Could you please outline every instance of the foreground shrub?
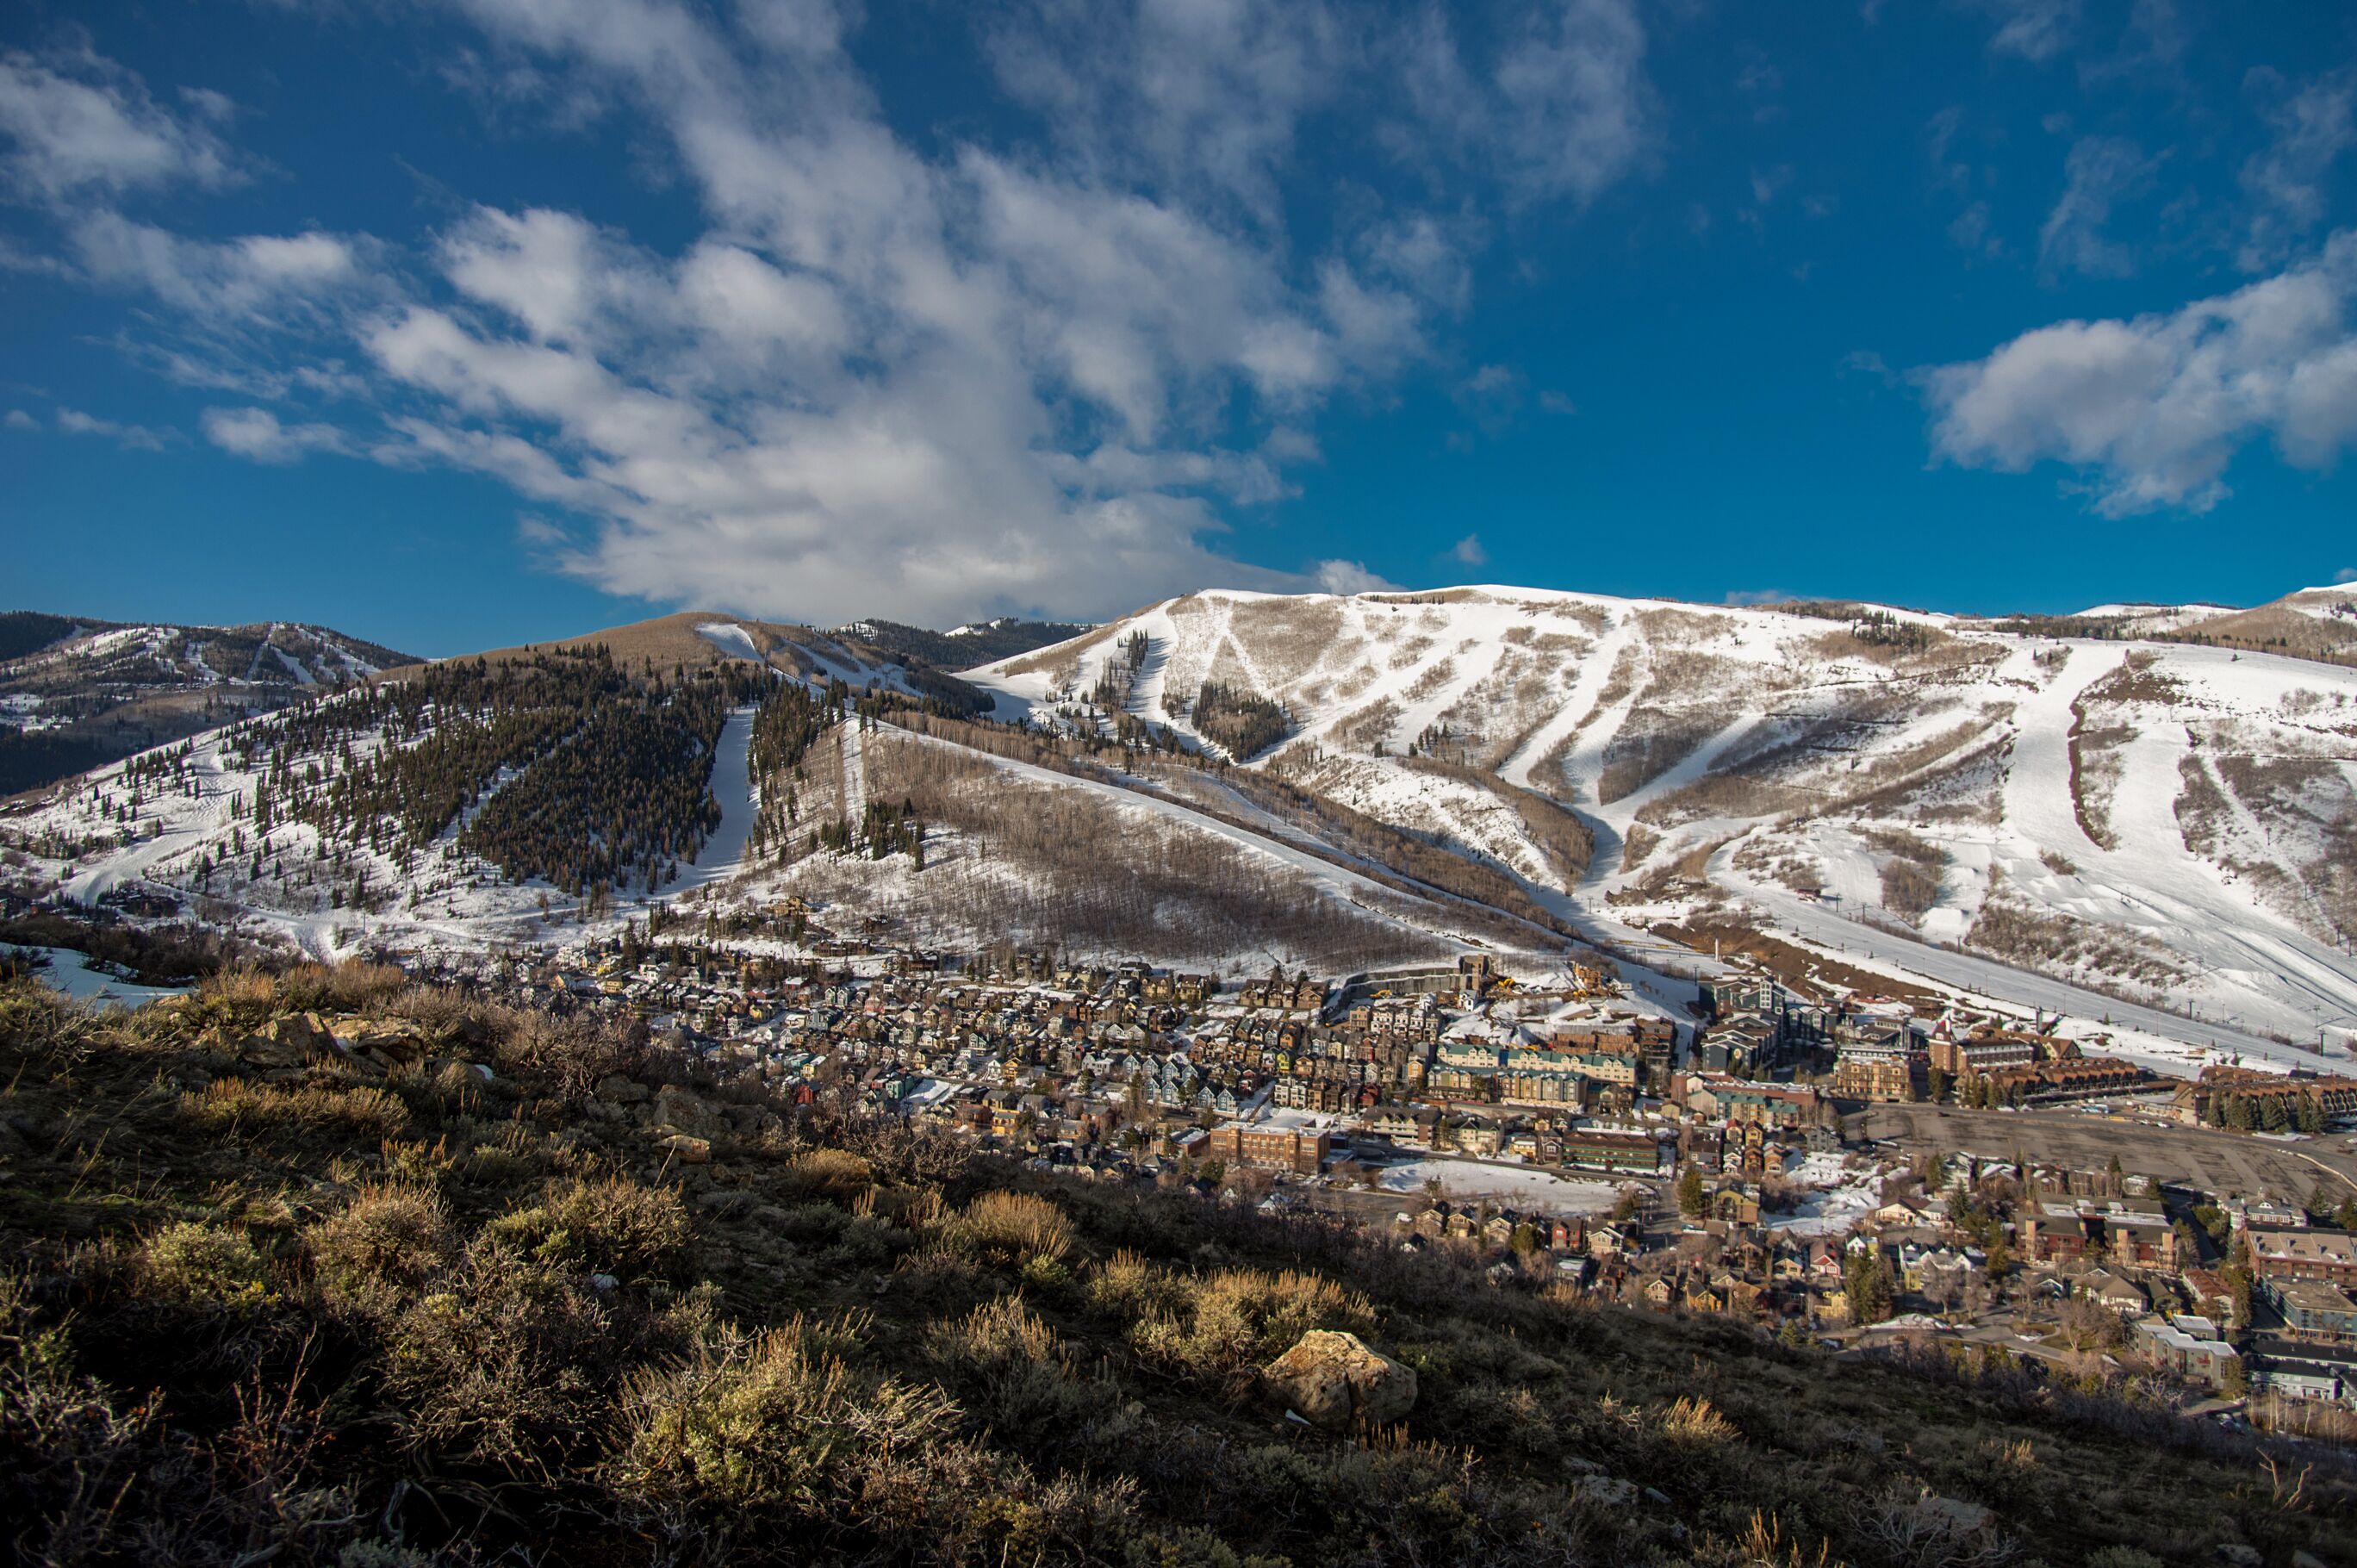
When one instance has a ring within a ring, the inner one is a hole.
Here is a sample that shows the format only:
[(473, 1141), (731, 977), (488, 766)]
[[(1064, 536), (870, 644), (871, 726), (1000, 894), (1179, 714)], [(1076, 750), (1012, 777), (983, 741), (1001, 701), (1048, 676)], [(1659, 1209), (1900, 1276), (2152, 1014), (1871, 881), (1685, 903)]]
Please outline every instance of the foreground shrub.
[(360, 1013), (378, 1006), (410, 985), (406, 975), (396, 967), (350, 958), (335, 964), (305, 963), (294, 966), (277, 976), (276, 994), (281, 1006), (296, 1011)]
[(643, 1185), (625, 1176), (552, 1184), (541, 1205), (500, 1217), (485, 1233), (513, 1245), (544, 1265), (613, 1274), (623, 1280), (676, 1278), (687, 1263), (691, 1226), (687, 1211), (675, 1188)]
[(174, 1225), (149, 1239), (142, 1250), (142, 1265), (150, 1283), (163, 1293), (188, 1303), (244, 1310), (263, 1305), (271, 1298), (264, 1262), (242, 1231), (194, 1221)]
[(1319, 1328), (1364, 1333), (1374, 1327), (1374, 1314), (1366, 1298), (1320, 1275), (1288, 1271), (1274, 1275), (1253, 1270), (1230, 1268), (1200, 1279), (1179, 1279), (1186, 1298), (1177, 1311), (1155, 1313), (1134, 1325), (1131, 1337), (1142, 1354), (1174, 1369), (1224, 1382), (1233, 1391), (1240, 1390), (1256, 1367), (1290, 1348), (1304, 1333)]
[(455, 1254), (447, 1220), (437, 1197), (426, 1190), (404, 1185), (376, 1184), (362, 1187), (342, 1211), (306, 1230), (305, 1240), (321, 1285), (330, 1299), (362, 1306), (382, 1305), (389, 1298), (413, 1294), (451, 1263)]
[(556, 1093), (570, 1100), (588, 1097), (599, 1080), (611, 1074), (634, 1075), (643, 1069), (647, 1061), (646, 1025), (637, 1020), (605, 1023), (585, 1017), (565, 1017), (534, 1009), (511, 1009), (507, 1015), (497, 1050), (500, 1065), (512, 1073), (541, 1075)]
[(1017, 1295), (1004, 1296), (977, 1307), (962, 1320), (934, 1326), (926, 1339), (927, 1355), (980, 1422), (1014, 1440), (1036, 1446), (1069, 1441), (1112, 1401), (1110, 1389), (1092, 1389), (1076, 1376), (1071, 1354), (1056, 1333)]
[(385, 1329), (384, 1377), (398, 1410), (397, 1425), (411, 1448), (446, 1453), (520, 1473), (543, 1471), (555, 1455), (579, 1441), (614, 1377), (646, 1347), (651, 1325), (577, 1277), (550, 1270), (505, 1244), (478, 1240), (440, 1289), (404, 1307)]
[(975, 1197), (961, 1210), (939, 1222), (936, 1230), (944, 1246), (988, 1265), (1002, 1266), (1060, 1262), (1070, 1247), (1070, 1226), (1060, 1210), (1046, 1199), (1028, 1194), (990, 1190)]
[(866, 1192), (874, 1181), (871, 1162), (847, 1150), (834, 1148), (809, 1149), (790, 1157), (780, 1169), (778, 1182), (782, 1194), (790, 1197), (847, 1201)]
[(620, 1497), (651, 1505), (666, 1504), (809, 1517), (842, 1510), (866, 1494), (867, 1477), (908, 1454), (947, 1440), (955, 1426), (957, 1409), (941, 1391), (854, 1374), (836, 1355), (812, 1347), (799, 1323), (749, 1338), (730, 1333), (704, 1347), (692, 1363), (677, 1369), (641, 1373), (630, 1381), (622, 1398), (627, 1440), (608, 1467), (608, 1482)]

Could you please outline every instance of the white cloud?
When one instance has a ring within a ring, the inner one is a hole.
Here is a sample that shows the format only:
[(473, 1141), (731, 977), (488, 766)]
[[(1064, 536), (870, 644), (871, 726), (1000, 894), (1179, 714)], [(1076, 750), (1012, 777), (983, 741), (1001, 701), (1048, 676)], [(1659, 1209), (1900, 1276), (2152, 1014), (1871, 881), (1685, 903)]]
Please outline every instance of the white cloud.
[(1396, 591), (1399, 585), (1371, 571), (1361, 563), (1334, 559), (1318, 563), (1311, 575), (1316, 585), (1323, 592), (1339, 595)]
[[(1398, 75), (1410, 59), (1393, 21), (1353, 13), (1345, 23), (1313, 0), (1148, 0), (1132, 9), (1044, 1), (987, 41), (995, 68), (1039, 115), (1040, 133), (994, 142), (955, 120), (903, 135), (845, 48), (851, 24), (822, 0), (706, 8), (685, 0), (446, 0), (489, 36), (461, 74), (501, 116), (538, 115), (565, 132), (591, 115), (627, 116), (640, 147), (666, 147), (702, 228), (662, 251), (571, 211), (483, 207), (462, 212), (421, 249), (415, 263), (360, 235), (190, 240), (92, 203), (65, 224), (66, 253), (82, 278), (140, 292), (177, 311), (177, 338), (124, 346), (173, 378), (242, 404), (209, 410), (205, 437), (267, 463), (337, 450), (393, 466), (459, 466), (494, 477), (536, 508), (532, 540), (560, 568), (617, 593), (831, 620), (862, 609), (920, 619), (1051, 608), (1068, 614), (1106, 613), (1141, 597), (1218, 583), (1264, 588), (1327, 580), (1341, 568), (1287, 574), (1242, 565), (1219, 550), (1227, 508), (1260, 505), (1293, 493), (1287, 469), (1320, 459), (1312, 426), (1320, 409), (1433, 360), (1436, 320), (1466, 306), (1473, 257), (1487, 242), (1480, 202), (1588, 201), (1633, 167), (1651, 134), (1634, 0), (1574, 0), (1511, 13), (1420, 110)], [(1454, 173), (1451, 211), (1390, 208), (1368, 192), (1306, 245), (1286, 231), (1279, 173), (1289, 173), (1307, 119), (1340, 105), (1412, 113), (1470, 107), (1439, 152)], [(328, 399), (374, 413), (339, 434), (316, 409)], [(1419, 38), (1448, 37), (1437, 11), (1418, 17)]]
[(2343, 70), (2291, 92), (2277, 72), (2264, 69), (2252, 74), (2252, 89), (2271, 100), (2262, 111), (2272, 135), (2269, 145), (2244, 163), (2240, 181), (2254, 209), (2238, 262), (2244, 271), (2257, 272), (2280, 263), (2286, 253), (2324, 220), (2330, 171), (2341, 154), (2357, 144), (2357, 70)]
[(1149, 179), (1159, 185), (1238, 204), (1263, 223), (1275, 223), (1278, 215), (1277, 177), (1302, 118), (1341, 91), (1351, 42), (1321, 0), (1162, 0), (1132, 5), (1077, 0), (1029, 0), (994, 17), (986, 26), (986, 52), (1001, 85), (1018, 102), (1040, 113), (1064, 156), (1092, 180)]
[[(187, 185), (210, 188), (229, 184), (235, 174), (228, 151), (208, 126), (178, 118), (156, 104), (138, 78), (88, 52), (37, 57), (19, 51), (0, 54), (0, 134), (11, 146), (0, 159), (0, 177), (21, 197), (56, 203), (85, 196)], [(205, 119), (223, 118), (228, 101), (205, 93), (192, 101)]]
[(56, 426), (65, 434), (93, 435), (112, 440), (126, 449), (162, 451), (167, 445), (170, 435), (143, 426), (103, 419), (72, 408), (60, 406), (55, 415)]
[(11, 409), (5, 417), (5, 426), (13, 430), (36, 430), (39, 428), (39, 421), (23, 409)]
[(1722, 602), (1730, 607), (1748, 607), (1792, 602), (1797, 596), (1786, 589), (1775, 588), (1760, 589), (1732, 590), (1726, 594)]
[(1978, 0), (1978, 8), (1991, 15), (1999, 23), (1988, 44), (1991, 52), (2015, 55), (2035, 63), (2045, 63), (2072, 44), (2081, 20), (2081, 0)]
[(2023, 334), (1980, 360), (1932, 369), (1921, 380), (1936, 417), (1932, 435), (1936, 454), (1958, 464), (2018, 472), (2047, 459), (2073, 465), (2090, 477), (2097, 509), (2113, 516), (2168, 506), (2205, 511), (2228, 493), (2222, 477), (2237, 450), (2270, 436), (2287, 462), (2316, 470), (2329, 466), (2357, 439), (2357, 337), (2348, 315), (2357, 293), (2357, 231), (2337, 232), (2313, 260), (2225, 295), (2197, 301), (2171, 313), (2121, 319), (2067, 321)]
[(274, 413), (264, 408), (207, 408), (200, 418), (206, 438), (223, 450), (264, 464), (281, 465), (292, 463), (312, 451), (349, 452), (351, 444), (340, 430), (320, 423), (284, 425)]
[(220, 326), (226, 318), (268, 317), (285, 326), (287, 312), (303, 309), (343, 291), (371, 286), (351, 241), (317, 232), (285, 236), (255, 235), (223, 241), (191, 240), (106, 209), (83, 213), (70, 224), (67, 239), (84, 275), (102, 285), (141, 289), (197, 319)]
[(2357, 583), (2357, 567), (2348, 567), (2341, 570), (2336, 574), (2333, 580), (2336, 585)]
[(1479, 567), (1488, 564), (1489, 557), (1477, 534), (1469, 533), (1454, 544), (1448, 553), (1453, 560), (1467, 566)]
[(1419, 162), (1437, 153), (1503, 181), (1517, 200), (1531, 202), (1562, 199), (1586, 204), (1630, 173), (1652, 145), (1652, 94), (1642, 70), (1645, 34), (1631, 0), (1571, 0), (1553, 8), (1534, 7), (1501, 24), (1485, 65), (1478, 70), (1466, 64), (1447, 9), (1428, 5), (1415, 26), (1389, 44), (1401, 57), (1401, 78), (1414, 123), (1394, 131), (1394, 149)]
[[(2134, 271), (2134, 250), (2106, 237), (2104, 231), (2115, 204), (2131, 199), (2148, 188), (2159, 161), (2147, 157), (2137, 144), (2121, 137), (2090, 136), (2075, 142), (2066, 159), (2066, 188), (2040, 231), (2040, 268), (2050, 277), (2066, 269), (2093, 275), (2126, 276)], [(1968, 237), (1951, 231), (1961, 244), (1978, 240), (1981, 230), (1976, 226)]]

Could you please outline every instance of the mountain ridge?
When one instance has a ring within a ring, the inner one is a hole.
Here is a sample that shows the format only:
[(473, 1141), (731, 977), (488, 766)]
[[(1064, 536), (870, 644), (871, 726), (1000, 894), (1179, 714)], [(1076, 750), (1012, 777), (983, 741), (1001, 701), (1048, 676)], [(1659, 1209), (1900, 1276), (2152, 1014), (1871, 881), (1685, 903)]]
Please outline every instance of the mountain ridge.
[[(454, 681), (447, 709), (409, 707), (393, 733), (260, 720), (132, 774), (105, 768), (10, 824), (46, 885), (79, 899), (215, 903), (306, 947), (560, 940), (566, 921), (626, 918), (643, 901), (685, 897), (745, 909), (795, 897), (931, 941), (971, 944), (1002, 934), (1185, 962), (1351, 962), (1352, 947), (1407, 958), (1504, 940), (1544, 967), (1580, 942), (1687, 976), (1707, 961), (1646, 930), (1784, 930), (1831, 964), (1875, 945), (1961, 992), (2026, 995), (2081, 1015), (2137, 1017), (2168, 1071), (2242, 1052), (2281, 1056), (2357, 1008), (2350, 943), (2357, 679), (2338, 664), (2096, 628), (1824, 601), (1745, 607), (1473, 585), (1359, 595), (1189, 594), (953, 674), (856, 636), (691, 610), (568, 639), (380, 672), (371, 683)], [(610, 827), (548, 830), (630, 839), (629, 871), (522, 848), (518, 802), (538, 790), (532, 771), (643, 731)], [(590, 683), (618, 707), (601, 729), (559, 710), (495, 743), (490, 687), (460, 689), (477, 667), (531, 674), (552, 659), (610, 662)], [(264, 783), (308, 816), (277, 820), (256, 858), (250, 810)], [(711, 680), (735, 693), (682, 725), (662, 715)], [(440, 800), (408, 828), (362, 801)], [(2302, 616), (2337, 624), (2342, 600), (2331, 595)], [(658, 798), (675, 800), (654, 827), (632, 815)], [(1285, 908), (1317, 916), (1286, 934)]]

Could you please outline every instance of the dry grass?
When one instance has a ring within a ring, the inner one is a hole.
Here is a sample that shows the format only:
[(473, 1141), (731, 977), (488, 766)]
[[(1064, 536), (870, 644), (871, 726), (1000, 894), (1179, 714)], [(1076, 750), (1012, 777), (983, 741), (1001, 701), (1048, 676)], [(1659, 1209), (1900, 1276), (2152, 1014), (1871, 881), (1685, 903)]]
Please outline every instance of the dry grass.
[(990, 1266), (1025, 1266), (1037, 1261), (1060, 1262), (1071, 1246), (1071, 1228), (1060, 1210), (1043, 1198), (1028, 1194), (997, 1191), (979, 1195), (961, 1209), (938, 1221), (934, 1233), (943, 1246)]
[(399, 1098), (369, 1085), (343, 1088), (270, 1085), (241, 1078), (222, 1079), (180, 1097), (181, 1114), (189, 1123), (210, 1133), (243, 1139), (320, 1133), (372, 1140), (394, 1137), (408, 1123), (409, 1109)]

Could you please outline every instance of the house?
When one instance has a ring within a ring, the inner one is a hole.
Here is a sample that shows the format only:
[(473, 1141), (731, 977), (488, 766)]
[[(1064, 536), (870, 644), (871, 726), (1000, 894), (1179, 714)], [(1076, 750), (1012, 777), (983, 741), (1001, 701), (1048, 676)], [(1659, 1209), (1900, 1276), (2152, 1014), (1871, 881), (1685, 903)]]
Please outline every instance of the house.
[(2090, 1300), (2108, 1310), (2134, 1316), (2141, 1316), (2150, 1311), (2150, 1300), (2141, 1286), (2105, 1269), (2097, 1268), (2077, 1277), (2072, 1283), (2072, 1291), (2074, 1295)]
[(2319, 1281), (2267, 1279), (2260, 1283), (2266, 1298), (2283, 1318), (2286, 1336), (2293, 1339), (2329, 1344), (2357, 1344), (2357, 1300), (2339, 1286)]
[(2150, 1317), (2135, 1324), (2137, 1349), (2146, 1358), (2179, 1377), (2206, 1387), (2216, 1388), (2225, 1383), (2227, 1369), (2241, 1359), (2233, 1348), (2217, 1337), (2212, 1326), (2203, 1319), (2182, 1316), (2172, 1324)]
[(2357, 1233), (2312, 1228), (2303, 1229), (2263, 1230), (2255, 1226), (2247, 1232), (2254, 1275), (2264, 1280), (2310, 1280), (2337, 1285), (2346, 1289), (2357, 1289)]

